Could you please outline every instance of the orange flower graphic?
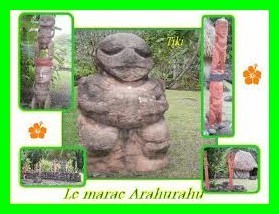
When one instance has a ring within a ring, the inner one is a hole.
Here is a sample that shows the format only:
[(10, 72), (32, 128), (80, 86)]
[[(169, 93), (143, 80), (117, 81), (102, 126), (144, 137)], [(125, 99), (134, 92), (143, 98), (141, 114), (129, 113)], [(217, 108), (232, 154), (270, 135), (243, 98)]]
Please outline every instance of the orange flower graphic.
[(255, 66), (249, 66), (248, 69), (243, 72), (243, 76), (245, 79), (245, 83), (248, 85), (253, 84), (257, 84), (255, 85), (259, 84), (259, 80), (261, 79), (261, 71), (257, 70), (257, 64), (253, 65)]
[(29, 129), (30, 137), (33, 139), (40, 138), (44, 138), (45, 135), (47, 130), (46, 128), (41, 125), (43, 124), (41, 121), (40, 123), (36, 123), (32, 126)]

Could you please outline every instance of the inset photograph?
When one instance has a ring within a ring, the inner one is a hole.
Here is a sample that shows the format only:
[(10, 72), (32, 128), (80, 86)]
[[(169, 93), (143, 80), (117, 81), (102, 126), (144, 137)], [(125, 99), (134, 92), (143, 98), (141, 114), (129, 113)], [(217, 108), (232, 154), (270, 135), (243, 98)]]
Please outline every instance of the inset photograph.
[(208, 136), (210, 135), (228, 137), (233, 135), (233, 131), (234, 123), (233, 119), (234, 117), (233, 113), (234, 105), (234, 69), (233, 62), (234, 64), (233, 33), (233, 18), (229, 16), (205, 16), (203, 19), (203, 29), (202, 66), (202, 100), (203, 104), (202, 113), (203, 116), (202, 121), (203, 136)]
[(212, 192), (239, 192), (250, 193), (257, 192), (259, 188), (259, 149), (254, 146), (219, 146), (217, 147), (209, 147), (204, 149), (203, 156), (203, 186), (205, 191)]
[(80, 186), (84, 185), (85, 180), (84, 173), (85, 169), (84, 165), (85, 159), (85, 154), (84, 150), (80, 148), (75, 149), (53, 148), (22, 148), (20, 152), (20, 181), (21, 185), (26, 187), (33, 186), (45, 187), (48, 186), (59, 186), (63, 187), (70, 186)]
[(49, 109), (58, 110), (69, 109), (72, 102), (72, 73), (72, 32), (73, 22), (72, 17), (68, 14), (45, 14), (23, 13), (19, 19), (19, 53), (20, 81), (19, 85), (20, 93), (20, 106), (22, 110), (33, 109)]

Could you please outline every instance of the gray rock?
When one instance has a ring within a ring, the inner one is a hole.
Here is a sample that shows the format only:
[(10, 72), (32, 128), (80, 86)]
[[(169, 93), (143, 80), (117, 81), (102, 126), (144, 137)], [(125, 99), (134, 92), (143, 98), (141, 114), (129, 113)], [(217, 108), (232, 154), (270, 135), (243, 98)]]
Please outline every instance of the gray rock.
[(230, 95), (228, 95), (224, 97), (224, 101), (229, 102), (233, 101), (232, 100), (232, 96)]

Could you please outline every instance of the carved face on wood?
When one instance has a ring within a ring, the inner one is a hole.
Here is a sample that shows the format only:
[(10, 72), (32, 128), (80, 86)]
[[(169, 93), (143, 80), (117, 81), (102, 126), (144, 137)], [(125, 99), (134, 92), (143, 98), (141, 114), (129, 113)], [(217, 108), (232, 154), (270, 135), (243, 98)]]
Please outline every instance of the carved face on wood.
[(225, 19), (218, 19), (216, 22), (215, 26), (216, 32), (219, 36), (224, 37), (226, 37), (228, 34), (228, 21)]
[(36, 83), (46, 83), (51, 81), (52, 71), (51, 67), (47, 66), (37, 66), (36, 68), (36, 72), (35, 79)]
[(53, 27), (55, 24), (55, 18), (52, 16), (40, 16), (39, 23), (40, 26), (47, 27)]
[(103, 71), (119, 80), (127, 82), (137, 81), (146, 77), (150, 71), (153, 65), (153, 61), (151, 56), (151, 52), (149, 47), (144, 40), (136, 35), (128, 33), (119, 33), (110, 35), (101, 40), (97, 47), (95, 61), (98, 67)]

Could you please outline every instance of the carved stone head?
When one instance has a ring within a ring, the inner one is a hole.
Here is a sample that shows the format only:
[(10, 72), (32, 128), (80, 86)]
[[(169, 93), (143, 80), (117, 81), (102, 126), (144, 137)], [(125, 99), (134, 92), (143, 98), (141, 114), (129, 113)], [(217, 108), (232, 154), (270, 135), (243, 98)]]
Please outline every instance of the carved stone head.
[(47, 58), (39, 58), (35, 60), (36, 71), (35, 76), (35, 82), (38, 83), (46, 83), (51, 81), (52, 73), (52, 67), (53, 65), (51, 60)]
[(53, 27), (55, 24), (55, 18), (52, 16), (46, 15), (42, 15), (41, 17), (40, 15), (39, 24), (40, 26), (45, 27)]
[(215, 24), (216, 34), (222, 37), (226, 37), (228, 34), (228, 21), (226, 19), (222, 18), (223, 19), (218, 19)]
[(51, 67), (41, 66), (40, 67), (36, 67), (36, 72), (35, 79), (36, 83), (46, 83), (51, 81), (52, 71)]
[(151, 56), (151, 51), (149, 47), (143, 39), (138, 36), (134, 34), (128, 33), (117, 33), (108, 36), (101, 40), (98, 45), (96, 51), (95, 62), (99, 70), (101, 68), (101, 72), (105, 72), (109, 75), (120, 81), (129, 82), (137, 81), (146, 78), (153, 66), (153, 60)]

